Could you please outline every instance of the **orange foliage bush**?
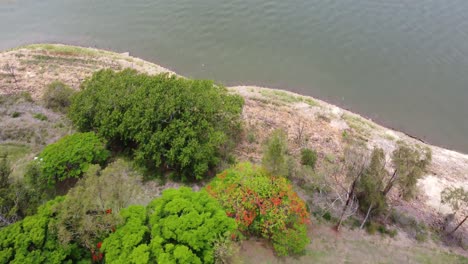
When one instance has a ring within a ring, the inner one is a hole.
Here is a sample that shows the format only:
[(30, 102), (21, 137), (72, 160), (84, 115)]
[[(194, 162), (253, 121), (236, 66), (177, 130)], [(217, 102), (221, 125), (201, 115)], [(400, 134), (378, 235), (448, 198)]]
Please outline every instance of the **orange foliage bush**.
[(263, 168), (254, 166), (249, 163), (242, 163), (219, 174), (206, 188), (207, 192), (218, 200), (224, 207), (228, 216), (236, 219), (238, 225), (239, 231), (246, 235), (254, 235), (263, 237), (271, 240), (278, 255), (284, 255), (301, 253), (309, 242), (307, 235), (306, 225), (311, 220), (305, 203), (298, 196), (287, 179), (283, 177), (277, 177), (269, 175)]

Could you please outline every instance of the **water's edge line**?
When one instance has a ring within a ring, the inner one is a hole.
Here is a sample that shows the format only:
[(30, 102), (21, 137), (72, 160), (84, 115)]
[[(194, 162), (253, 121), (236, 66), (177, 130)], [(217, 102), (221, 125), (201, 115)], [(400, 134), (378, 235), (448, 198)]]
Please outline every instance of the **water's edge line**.
[[(278, 88), (272, 88), (260, 86), (253, 84), (241, 84), (237, 85), (226, 86), (229, 89), (234, 89), (237, 87), (247, 87), (255, 89), (265, 89), (282, 91), (305, 98), (309, 98), (319, 102), (322, 105), (331, 108), (337, 108), (343, 111), (359, 117), (366, 120), (371, 123), (390, 131), (400, 133), (410, 138), (430, 147), (442, 149), (465, 156), (468, 160), (468, 153), (464, 153), (458, 150), (451, 149), (445, 146), (435, 145), (428, 141), (399, 129), (396, 129), (392, 127), (378, 122), (368, 117), (364, 114), (355, 112), (347, 107), (331, 103), (325, 100), (308, 95), (301, 94), (284, 89)], [(0, 50), (0, 54), (3, 53), (24, 49), (34, 49), (41, 50), (40, 46), (52, 45), (50, 46), (77, 48), (87, 50), (91, 50), (98, 53), (101, 57), (108, 57), (112, 59), (118, 58), (119, 59), (130, 59), (139, 61), (147, 65), (159, 68), (163, 71), (180, 77), (187, 78), (187, 77), (177, 73), (173, 68), (165, 66), (137, 57), (132, 56), (129, 52), (121, 52), (110, 49), (103, 49), (95, 47), (89, 47), (72, 44), (67, 44), (56, 42), (52, 42), (48, 43), (34, 43), (22, 45), (16, 47), (3, 50)], [(224, 86), (221, 82), (214, 80), (214, 82)]]

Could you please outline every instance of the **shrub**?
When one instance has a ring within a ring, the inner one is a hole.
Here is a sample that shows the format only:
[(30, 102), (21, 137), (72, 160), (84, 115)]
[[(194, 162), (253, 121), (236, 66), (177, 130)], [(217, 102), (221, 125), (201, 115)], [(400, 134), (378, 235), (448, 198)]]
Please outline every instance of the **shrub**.
[(286, 133), (282, 130), (275, 130), (267, 141), (265, 142), (262, 163), (265, 168), (272, 174), (278, 176), (289, 176), (292, 168), (289, 155), (288, 154), (288, 148), (287, 137)]
[(149, 263), (150, 249), (148, 244), (150, 237), (150, 230), (148, 226), (148, 221), (145, 207), (141, 206), (131, 206), (121, 211), (120, 216), (123, 218), (124, 224), (117, 228), (116, 232), (112, 234), (104, 240), (101, 247), (101, 251), (105, 253), (105, 259), (107, 263)]
[(236, 220), (240, 231), (246, 235), (253, 235), (263, 237), (271, 240), (278, 255), (296, 254), (301, 253), (309, 242), (307, 235), (306, 225), (309, 221), (309, 214), (304, 203), (293, 190), (291, 185), (288, 180), (283, 177), (273, 177), (263, 169), (254, 166), (249, 163), (241, 163), (235, 167), (227, 170), (219, 174), (206, 188), (209, 194), (216, 198), (223, 205), (226, 210), (228, 215)]
[(32, 98), (31, 94), (27, 91), (22, 91), (24, 92), (20, 92), (18, 95), (19, 98), (27, 102), (31, 102), (30, 103), (34, 102), (34, 100)]
[(218, 264), (234, 264), (238, 263), (239, 264), (243, 262), (238, 258), (238, 256), (240, 249), (238, 245), (230, 238), (225, 237), (221, 237), (216, 241), (214, 245), (215, 259), (215, 263)]
[(57, 231), (59, 241), (64, 245), (72, 243), (76, 243), (82, 247), (92, 251), (98, 251), (97, 244), (110, 234), (112, 229), (116, 227), (120, 219), (119, 214), (120, 210), (129, 205), (134, 197), (142, 190), (139, 187), (139, 180), (126, 162), (119, 159), (102, 170), (96, 165), (92, 165), (83, 178), (79, 180), (76, 186), (69, 191), (64, 201), (55, 208), (57, 220), (55, 224)]
[(41, 170), (41, 177), (51, 185), (70, 178), (79, 178), (85, 173), (90, 165), (104, 162), (110, 154), (105, 148), (105, 143), (92, 132), (87, 133), (77, 133), (70, 135), (64, 137), (55, 143), (46, 146), (39, 156), (38, 162)]
[(40, 162), (36, 161), (30, 162), (26, 167), (24, 176), (24, 180), (27, 186), (33, 190), (31, 190), (35, 195), (35, 197), (38, 203), (44, 202), (54, 197), (55, 193), (49, 188), (48, 179), (43, 177), (42, 176)]
[(366, 230), (369, 234), (374, 235), (378, 230), (379, 232), (379, 226), (376, 222), (372, 221), (370, 222), (366, 225)]
[(317, 154), (314, 150), (306, 148), (301, 150), (301, 164), (307, 166), (312, 167), (310, 168), (315, 169), (315, 167), (317, 159)]
[(45, 107), (53, 110), (59, 112), (66, 112), (71, 103), (71, 96), (75, 93), (74, 90), (65, 84), (59, 81), (55, 81), (47, 86), (46, 90), (43, 95), (43, 99)]
[(256, 136), (254, 132), (250, 131), (249, 131), (247, 135), (247, 141), (251, 144), (255, 143), (256, 141)]
[(17, 112), (16, 111), (12, 113), (11, 116), (13, 118), (17, 118), (21, 116), (23, 114), (19, 112)]
[(74, 263), (83, 258), (84, 252), (74, 245), (63, 245), (59, 243), (55, 232), (48, 227), (54, 220), (52, 207), (61, 202), (64, 198), (60, 197), (40, 207), (36, 215), (27, 217), (23, 220), (2, 229), (0, 229), (0, 263), (53, 263), (57, 264), (62, 263)]
[(122, 211), (121, 215), (125, 223), (114, 233), (104, 240), (101, 249), (105, 254), (106, 263), (214, 263), (215, 259), (214, 245), (220, 237), (225, 237), (236, 228), (235, 221), (227, 216), (215, 199), (211, 198), (205, 191), (196, 192), (184, 187), (178, 190), (172, 189), (165, 190), (160, 198), (155, 199), (145, 208), (141, 206), (132, 206)]
[(164, 74), (155, 76), (150, 76), (130, 70), (125, 70), (117, 73), (110, 70), (103, 70), (97, 72), (89, 79), (83, 83), (81, 92), (74, 96), (69, 115), (72, 121), (83, 131), (95, 130), (99, 134), (113, 143), (134, 151), (134, 155), (137, 162), (149, 169), (158, 168), (168, 168), (182, 177), (188, 177), (198, 179), (203, 178), (207, 171), (219, 162), (221, 155), (221, 147), (227, 145), (239, 127), (240, 114), (242, 109), (243, 100), (240, 96), (230, 95), (225, 88), (214, 84), (210, 81), (190, 80)]
[(0, 158), (0, 227), (9, 225), (24, 218), (25, 216), (34, 214), (38, 203), (36, 198), (38, 194), (28, 189), (25, 185), (22, 180), (16, 180), (11, 177), (12, 170), (7, 157), (2, 155)]
[(323, 217), (322, 215), (323, 219), (325, 219), (327, 221), (331, 221), (332, 219), (332, 217), (329, 211), (327, 211), (324, 215), (323, 213)]
[(41, 113), (37, 113), (32, 116), (37, 119), (42, 121), (46, 121), (48, 120), (47, 116)]

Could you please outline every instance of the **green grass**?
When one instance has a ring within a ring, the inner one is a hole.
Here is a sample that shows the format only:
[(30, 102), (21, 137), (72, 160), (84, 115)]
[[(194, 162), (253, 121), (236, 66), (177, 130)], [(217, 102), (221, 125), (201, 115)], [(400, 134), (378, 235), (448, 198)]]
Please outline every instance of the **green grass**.
[(447, 263), (447, 264), (451, 263), (456, 264), (468, 264), (468, 258), (461, 256), (444, 252), (433, 252), (432, 254), (428, 254), (425, 252), (416, 252), (415, 256), (414, 254), (414, 259), (419, 263), (432, 264)]
[(370, 130), (377, 128), (374, 124), (367, 120), (361, 117), (353, 115), (347, 114), (343, 114), (342, 118), (344, 119), (350, 128), (351, 128), (357, 133), (363, 136), (369, 136), (370, 134)]
[(4, 144), (0, 144), (0, 156), (7, 154), (9, 160), (14, 161), (19, 159), (24, 156), (30, 152), (30, 147), (26, 145), (20, 144), (6, 143), (2, 143)]
[(46, 121), (48, 120), (47, 116), (41, 113), (37, 113), (32, 116), (37, 119), (42, 121)]
[(309, 230), (309, 235), (311, 242), (307, 247), (305, 255), (301, 256), (292, 256), (281, 258), (275, 257), (267, 244), (253, 243), (247, 243), (246, 250), (240, 252), (240, 257), (247, 263), (326, 263), (334, 264), (337, 263), (393, 263), (400, 264), (404, 263), (439, 264), (468, 264), (468, 258), (433, 248), (426, 244), (408, 244), (403, 241), (399, 241), (398, 238), (391, 239), (380, 236), (367, 236), (363, 237), (361, 231), (345, 231), (337, 235), (331, 228), (332, 224), (322, 223), (315, 226)]
[(251, 99), (266, 105), (270, 104), (276, 106), (281, 106), (281, 103), (275, 100), (269, 99), (258, 97), (252, 97)]
[(33, 55), (33, 59), (32, 60), (28, 60), (22, 61), (31, 64), (35, 64), (46, 63), (55, 62), (70, 63), (70, 64), (74, 63), (91, 64), (95, 64), (96, 62), (91, 60), (87, 60), (78, 58), (76, 58), (58, 57), (46, 55)]
[(319, 106), (319, 104), (314, 100), (313, 99), (301, 96), (297, 96), (287, 92), (276, 90), (270, 90), (262, 89), (264, 90), (260, 90), (260, 94), (265, 97), (274, 100), (289, 104), (303, 102), (313, 107), (315, 106)]
[(5, 143), (0, 145), (0, 156), (7, 154), (8, 155), (8, 159), (11, 165), (13, 170), (11, 176), (13, 178), (19, 178), (23, 177), (26, 167), (28, 163), (25, 157), (31, 153), (31, 149), (29, 146), (21, 144)]
[(87, 48), (75, 46), (62, 45), (50, 44), (33, 44), (31, 45), (23, 46), (16, 49), (26, 48), (24, 49), (39, 50), (44, 50), (58, 55), (71, 56), (97, 56), (107, 54), (109, 55), (114, 53), (106, 51)]

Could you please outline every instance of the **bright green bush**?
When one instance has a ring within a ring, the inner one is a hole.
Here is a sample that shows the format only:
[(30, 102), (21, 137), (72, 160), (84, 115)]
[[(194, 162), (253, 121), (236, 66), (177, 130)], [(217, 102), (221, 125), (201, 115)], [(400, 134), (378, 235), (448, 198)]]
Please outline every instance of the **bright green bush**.
[(43, 99), (45, 107), (59, 112), (66, 112), (71, 103), (71, 97), (75, 92), (74, 90), (65, 84), (59, 81), (55, 81), (47, 86), (46, 90), (43, 95)]
[(23, 220), (8, 226), (0, 230), (0, 263), (15, 263), (19, 264), (28, 263), (71, 263), (82, 259), (85, 253), (74, 245), (70, 245), (64, 246), (58, 242), (56, 234), (53, 229), (49, 229), (49, 225), (54, 221), (52, 208), (64, 199), (60, 197), (39, 208), (37, 215), (27, 217)]
[(195, 192), (188, 188), (170, 189), (164, 191), (162, 196), (154, 200), (145, 208), (141, 206), (133, 206), (121, 211), (125, 223), (120, 227), (103, 242), (101, 249), (105, 255), (106, 263), (214, 263), (214, 246), (218, 239), (228, 236), (236, 227), (235, 221), (227, 216), (216, 200), (209, 196), (205, 191)]
[(109, 70), (103, 70), (96, 73), (82, 84), (82, 91), (73, 98), (69, 113), (71, 120), (83, 131), (89, 131), (93, 130), (114, 144), (134, 150), (134, 156), (139, 163), (150, 169), (155, 168), (164, 168), (177, 172), (179, 176), (201, 179), (209, 169), (218, 163), (220, 156), (220, 148), (226, 144), (239, 126), (239, 121), (243, 100), (240, 96), (230, 95), (225, 88), (214, 84), (210, 81), (196, 80), (190, 80), (164, 74), (155, 76), (139, 74), (135, 71), (127, 70), (116, 72)]
[(50, 185), (51, 185), (69, 178), (79, 178), (85, 173), (90, 165), (104, 162), (110, 154), (105, 148), (105, 143), (92, 132), (86, 133), (77, 133), (70, 135), (64, 137), (58, 141), (45, 147), (38, 157), (37, 162), (41, 170), (40, 177)]
[(217, 176), (206, 188), (209, 194), (216, 198), (224, 207), (228, 215), (236, 220), (240, 231), (246, 235), (253, 235), (263, 237), (271, 240), (278, 255), (298, 254), (303, 252), (305, 247), (309, 242), (307, 235), (306, 225), (309, 221), (309, 214), (306, 208), (306, 204), (298, 196), (287, 179), (283, 177), (272, 176), (266, 170), (254, 166), (249, 163), (242, 163), (217, 175)]
[(150, 248), (149, 248), (148, 244), (150, 237), (150, 230), (148, 226), (148, 221), (145, 206), (131, 206), (122, 210), (120, 214), (123, 219), (124, 224), (118, 228), (115, 233), (111, 234), (108, 238), (106, 238), (102, 244), (101, 251), (105, 253), (105, 262), (118, 264), (120, 263), (124, 264), (129, 263), (149, 263)]
[(306, 166), (310, 166), (313, 169), (315, 169), (315, 167), (317, 159), (317, 154), (314, 150), (306, 148), (305, 148), (301, 150), (301, 164)]

